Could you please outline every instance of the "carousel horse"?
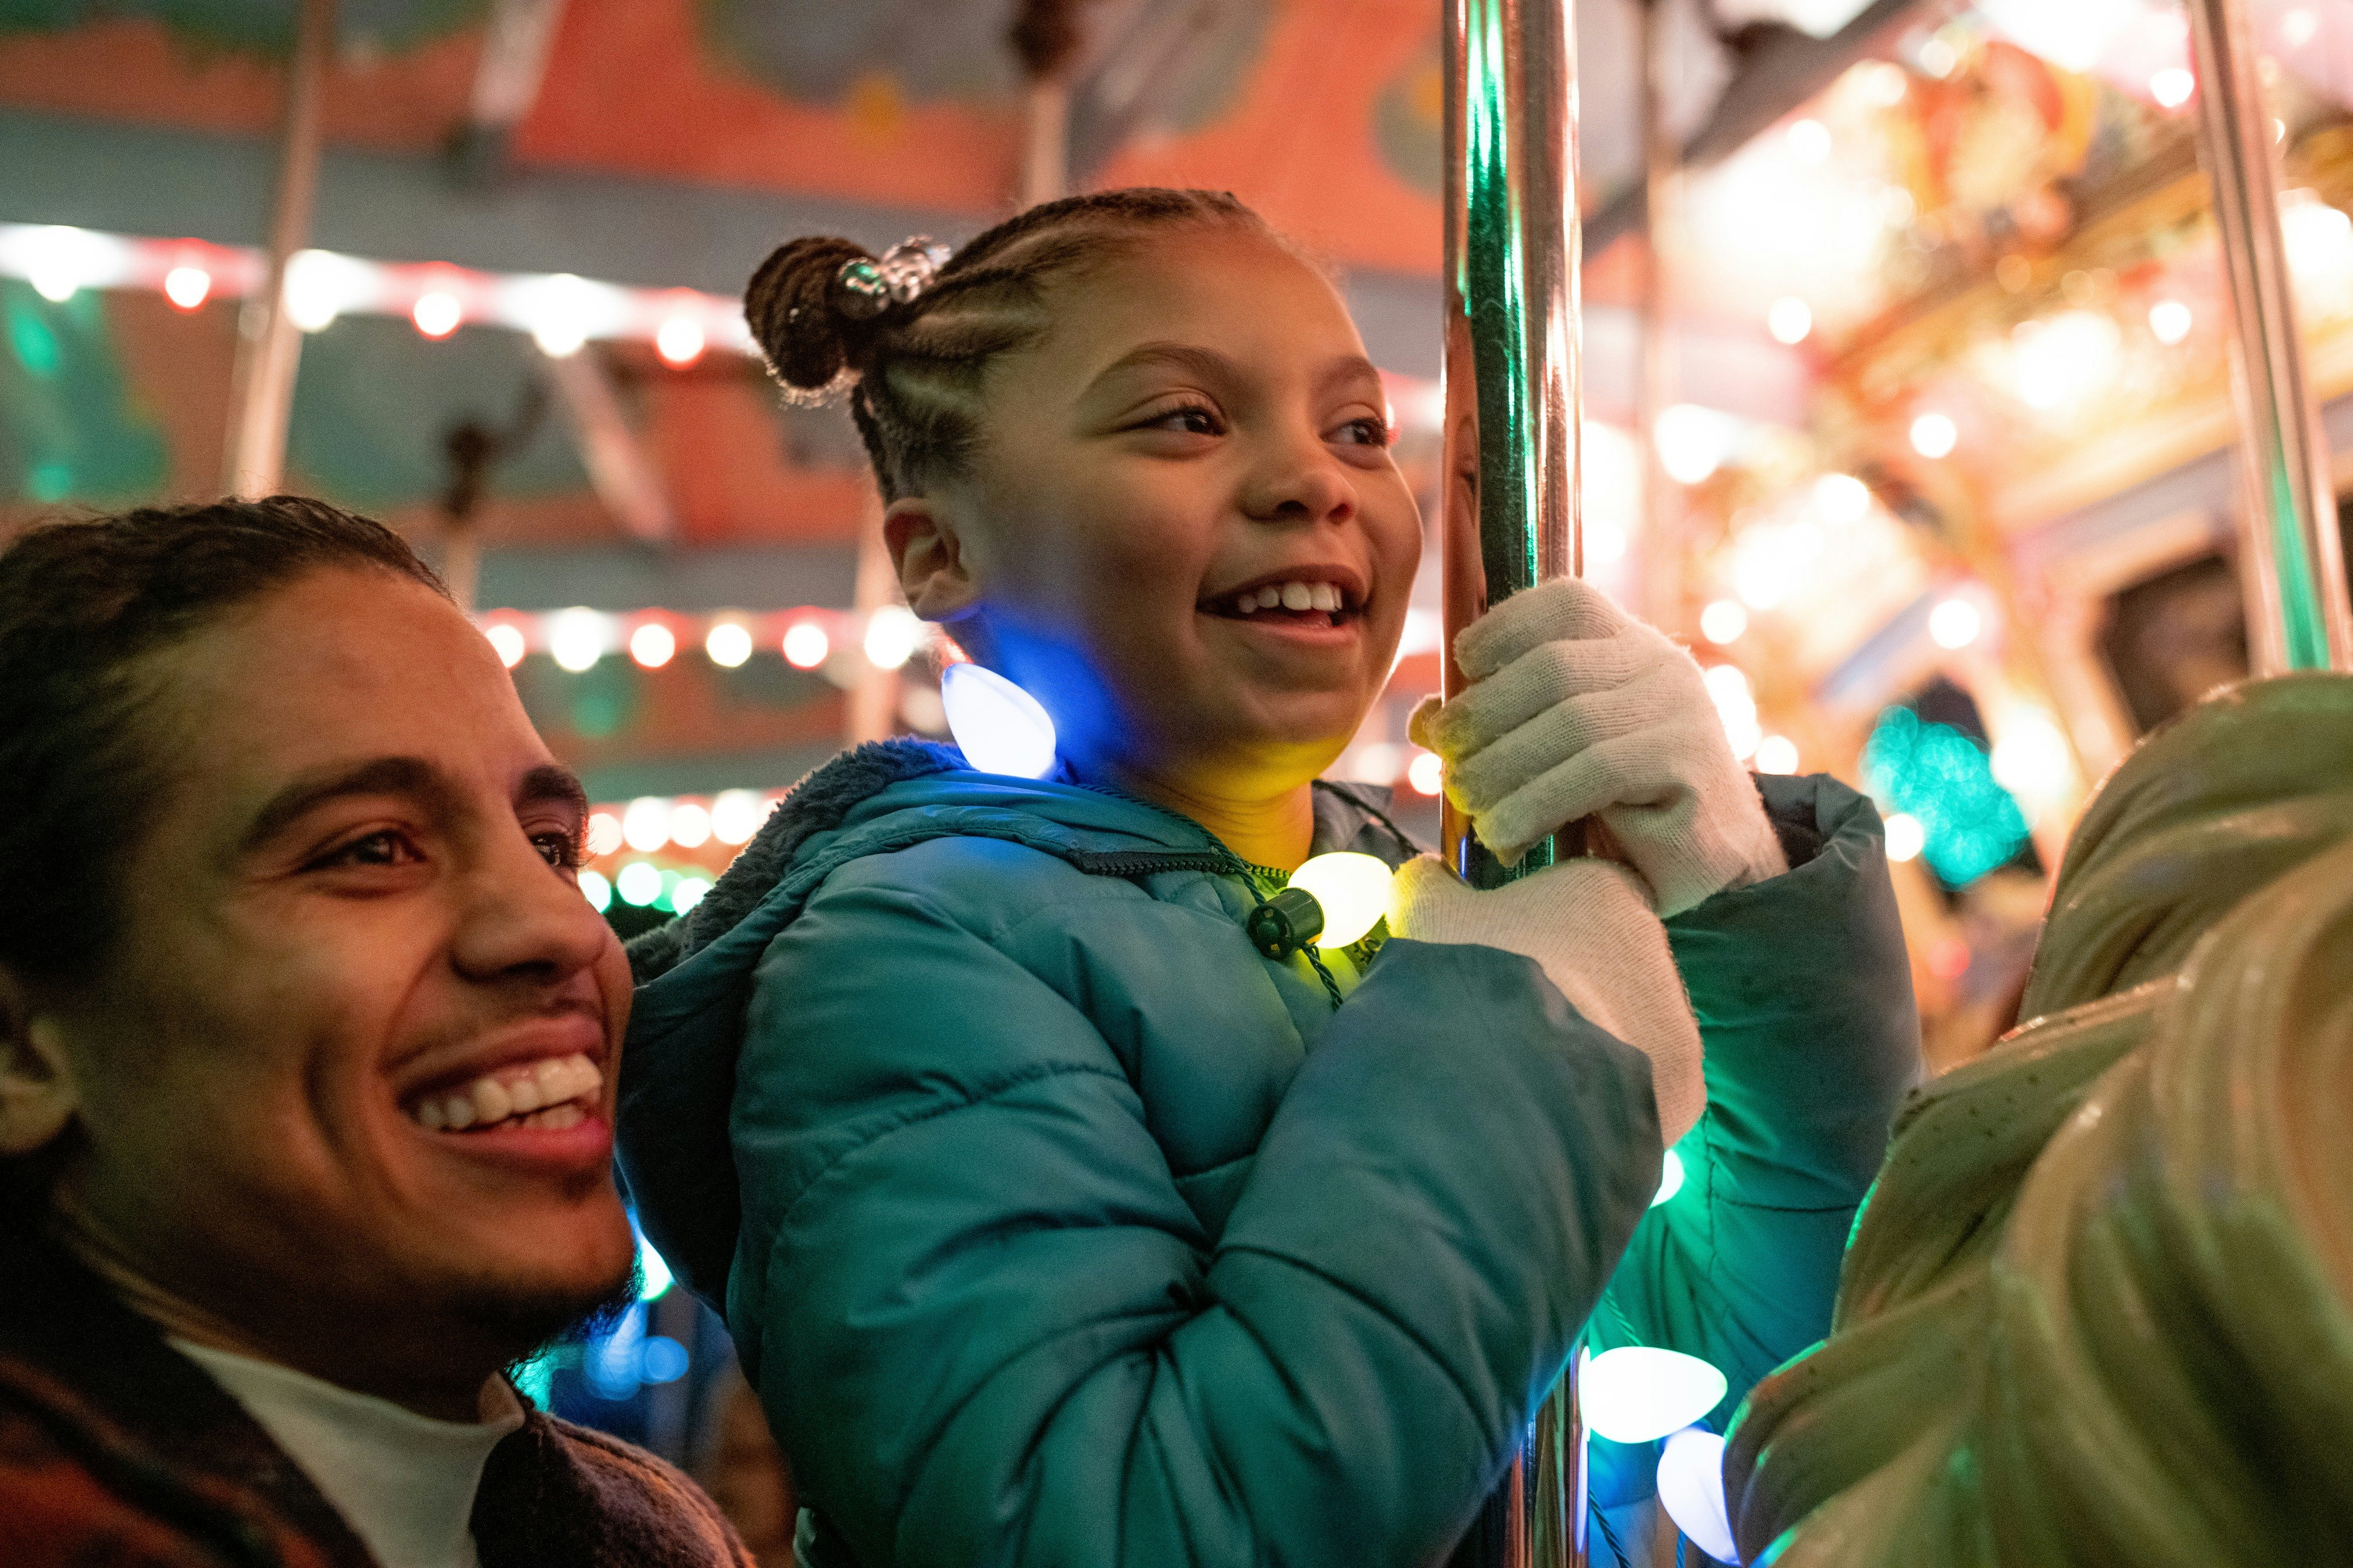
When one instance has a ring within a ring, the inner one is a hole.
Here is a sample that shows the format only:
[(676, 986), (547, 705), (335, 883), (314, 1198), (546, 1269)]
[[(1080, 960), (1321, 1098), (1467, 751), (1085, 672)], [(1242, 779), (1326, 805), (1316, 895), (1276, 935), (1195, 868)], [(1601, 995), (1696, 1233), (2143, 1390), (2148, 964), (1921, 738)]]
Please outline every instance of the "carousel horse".
[(1827, 1342), (1757, 1385), (1730, 1436), (1724, 1463), (1730, 1520), (1745, 1561), (1781, 1568), (2063, 1568), (2095, 1564), (2189, 1568), (2307, 1561), (2353, 1517), (2353, 677), (2311, 673), (2249, 683), (2223, 691), (2151, 736), (2105, 783), (2069, 844), (2017, 1028), (1981, 1059), (1936, 1079), (1908, 1105), (1845, 1259), (1833, 1329)]

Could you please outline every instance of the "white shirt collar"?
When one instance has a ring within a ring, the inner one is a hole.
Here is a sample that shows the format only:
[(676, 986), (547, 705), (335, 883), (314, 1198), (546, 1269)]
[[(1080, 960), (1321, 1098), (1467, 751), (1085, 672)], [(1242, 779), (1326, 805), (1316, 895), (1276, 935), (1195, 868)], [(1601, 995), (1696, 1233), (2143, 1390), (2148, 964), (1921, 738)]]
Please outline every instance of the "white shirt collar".
[(392, 1403), (329, 1384), (283, 1366), (174, 1338), (169, 1342), (216, 1380), (306, 1474), (384, 1568), (479, 1568), (470, 1516), (491, 1450), (525, 1421), (524, 1408), (505, 1380), (493, 1376), (483, 1386), (480, 1422), (454, 1423), (427, 1417)]

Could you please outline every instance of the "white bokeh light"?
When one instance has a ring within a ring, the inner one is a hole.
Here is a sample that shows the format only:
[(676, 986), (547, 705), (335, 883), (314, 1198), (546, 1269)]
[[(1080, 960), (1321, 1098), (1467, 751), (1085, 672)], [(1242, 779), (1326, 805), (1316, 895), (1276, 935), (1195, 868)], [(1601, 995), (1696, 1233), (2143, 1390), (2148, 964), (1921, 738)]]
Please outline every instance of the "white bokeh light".
[(706, 655), (712, 662), (723, 668), (738, 668), (748, 660), (753, 651), (753, 639), (749, 630), (737, 621), (723, 621), (712, 626), (706, 637), (704, 646)]
[(622, 837), (628, 847), (642, 853), (650, 853), (662, 847), (670, 841), (670, 801), (661, 797), (643, 796), (632, 800), (625, 809), (622, 819)]

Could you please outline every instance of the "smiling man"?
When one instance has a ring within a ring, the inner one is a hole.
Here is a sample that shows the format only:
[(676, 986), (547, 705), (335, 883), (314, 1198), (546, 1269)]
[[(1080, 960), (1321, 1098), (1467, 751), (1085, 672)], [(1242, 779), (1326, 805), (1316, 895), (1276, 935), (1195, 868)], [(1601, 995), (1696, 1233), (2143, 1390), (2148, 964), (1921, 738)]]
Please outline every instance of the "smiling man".
[(497, 657), (395, 534), (319, 503), (283, 497), (43, 527), (0, 556), (0, 1561), (374, 1564), (395, 1568), (746, 1561), (723, 1520), (689, 1481), (649, 1456), (528, 1409), (501, 1369), (629, 1289), (634, 1239), (609, 1173), (612, 1074), (629, 1003), (626, 962), (575, 883), (584, 797), (533, 731)]

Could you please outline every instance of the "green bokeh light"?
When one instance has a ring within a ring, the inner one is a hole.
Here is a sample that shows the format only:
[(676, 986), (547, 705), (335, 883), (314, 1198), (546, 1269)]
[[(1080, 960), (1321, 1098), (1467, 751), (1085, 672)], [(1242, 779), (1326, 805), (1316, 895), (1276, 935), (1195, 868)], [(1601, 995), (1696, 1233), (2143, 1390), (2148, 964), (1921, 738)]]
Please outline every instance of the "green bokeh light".
[(1884, 710), (1864, 749), (1862, 764), (1866, 786), (1885, 809), (1908, 813), (1921, 823), (1925, 838), (1923, 855), (1940, 879), (1957, 889), (2011, 860), (2027, 841), (2029, 826), (2015, 799), (1994, 779), (1988, 753), (1972, 738), (1947, 725), (1924, 721), (1911, 709), (1898, 706)]

